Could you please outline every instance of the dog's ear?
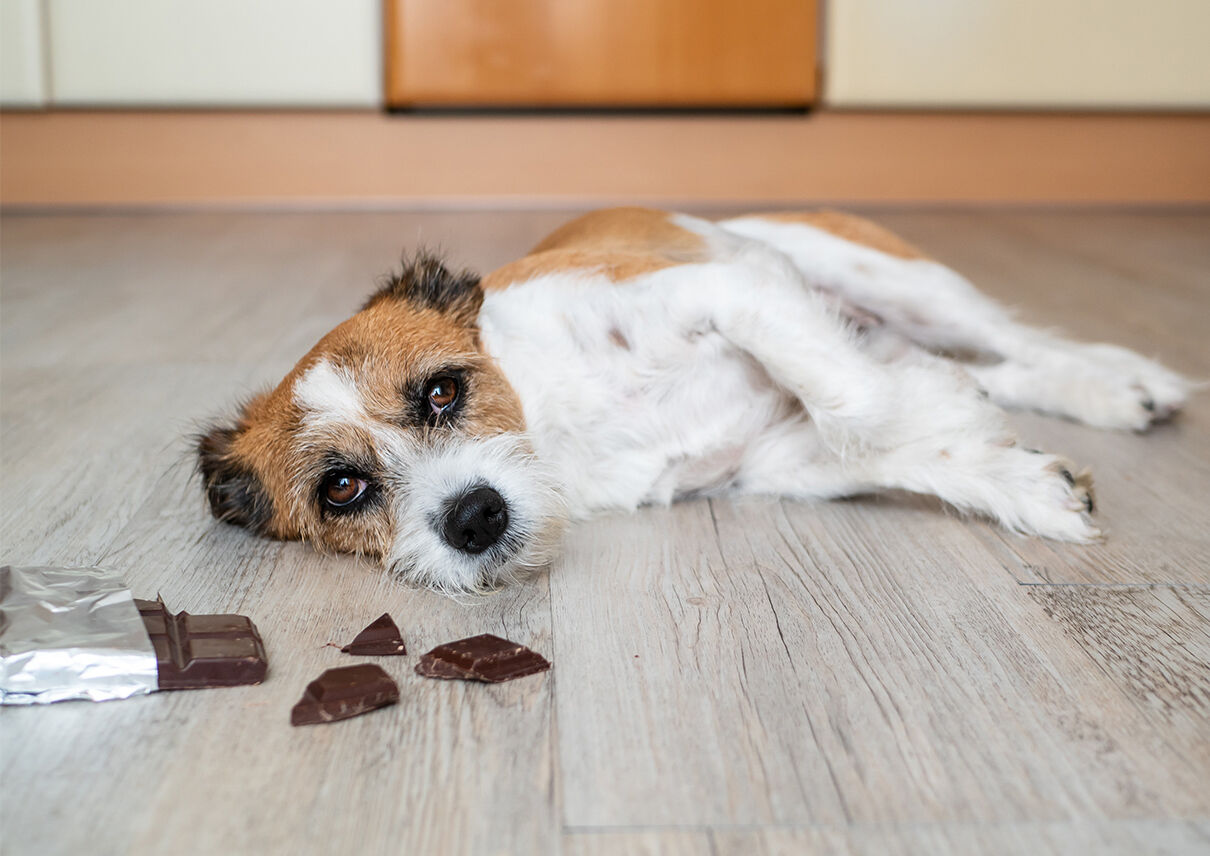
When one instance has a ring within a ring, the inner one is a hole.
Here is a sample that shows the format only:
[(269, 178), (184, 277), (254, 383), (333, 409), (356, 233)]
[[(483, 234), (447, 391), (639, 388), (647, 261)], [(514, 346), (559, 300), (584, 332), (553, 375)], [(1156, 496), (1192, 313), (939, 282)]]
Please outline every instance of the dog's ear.
[(197, 436), (197, 469), (201, 476), (212, 514), (218, 520), (247, 528), (257, 534), (265, 534), (273, 517), (273, 504), (261, 481), (252, 468), (238, 456), (235, 448), (237, 438), (248, 428), (242, 420), (234, 426), (215, 426)]
[(421, 249), (412, 257), (403, 259), (401, 271), (385, 276), (379, 289), (369, 299), (362, 308), (367, 309), (387, 300), (404, 300), (419, 308), (434, 309), (448, 314), (460, 323), (469, 326), (475, 324), (483, 298), (479, 276), (471, 271), (450, 271), (436, 254)]

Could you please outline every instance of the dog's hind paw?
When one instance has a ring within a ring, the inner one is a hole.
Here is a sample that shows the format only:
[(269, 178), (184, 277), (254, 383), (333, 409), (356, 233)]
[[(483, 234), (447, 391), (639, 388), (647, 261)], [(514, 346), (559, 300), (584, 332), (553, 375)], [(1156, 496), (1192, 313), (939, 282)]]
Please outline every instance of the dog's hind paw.
[(1170, 418), (1183, 408), (1194, 385), (1180, 375), (1153, 361), (1120, 347), (1100, 344), (1074, 346), (1068, 358), (1072, 361), (1071, 378), (1073, 382), (1071, 415), (1088, 425), (1111, 429), (1143, 431), (1153, 424)]

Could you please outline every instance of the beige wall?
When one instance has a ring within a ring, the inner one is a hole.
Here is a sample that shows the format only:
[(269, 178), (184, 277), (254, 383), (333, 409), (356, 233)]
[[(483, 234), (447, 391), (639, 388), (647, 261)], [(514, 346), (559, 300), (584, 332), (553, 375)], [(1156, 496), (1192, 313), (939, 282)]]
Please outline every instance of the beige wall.
[(825, 11), (825, 99), (834, 106), (971, 107), (1095, 107), (1210, 108), (1210, 0), (831, 0)]

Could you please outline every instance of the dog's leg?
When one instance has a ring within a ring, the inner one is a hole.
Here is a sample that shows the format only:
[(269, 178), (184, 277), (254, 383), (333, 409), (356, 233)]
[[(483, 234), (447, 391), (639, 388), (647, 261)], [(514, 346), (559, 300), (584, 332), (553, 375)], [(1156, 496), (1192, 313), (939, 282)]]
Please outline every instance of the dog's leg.
[(769, 244), (790, 258), (811, 284), (861, 309), (927, 350), (973, 354), (977, 359), (966, 367), (997, 403), (1016, 408), (1040, 410), (1104, 428), (1141, 430), (1179, 410), (1188, 396), (1190, 382), (1155, 362), (1123, 348), (1108, 345), (1074, 343), (1016, 322), (1002, 306), (978, 292), (968, 280), (951, 270), (918, 254), (912, 247), (877, 225), (853, 216), (827, 212), (815, 214), (746, 217), (717, 224), (729, 231)]
[(974, 381), (955, 365), (915, 349), (895, 361), (882, 362), (856, 344), (848, 330), (817, 294), (803, 287), (797, 272), (780, 266), (784, 261), (751, 255), (741, 260), (712, 266), (719, 279), (703, 280), (695, 270), (687, 270), (681, 288), (665, 286), (672, 310), (689, 335), (702, 327), (714, 331), (759, 362), (773, 379), (797, 397), (807, 410), (806, 434), (756, 452), (748, 472), (749, 489), (803, 496), (830, 496), (891, 487), (936, 495), (960, 509), (986, 514), (1017, 530), (1072, 541), (1089, 541), (1099, 534), (1090, 519), (1089, 480), (1075, 477), (1071, 466), (1059, 458), (1019, 450), (1002, 410), (980, 395)]
[(862, 454), (839, 453), (824, 443), (808, 418), (774, 427), (751, 446), (730, 489), (737, 493), (782, 496), (804, 499), (829, 499), (866, 494), (893, 487), (937, 496), (963, 511), (985, 515), (1016, 531), (1076, 542), (1094, 541), (1100, 534), (1090, 518), (1094, 506), (1090, 474), (1076, 472), (1070, 463), (1056, 456), (990, 444), (971, 436), (959, 439), (939, 435), (928, 441), (888, 450), (864, 450)]

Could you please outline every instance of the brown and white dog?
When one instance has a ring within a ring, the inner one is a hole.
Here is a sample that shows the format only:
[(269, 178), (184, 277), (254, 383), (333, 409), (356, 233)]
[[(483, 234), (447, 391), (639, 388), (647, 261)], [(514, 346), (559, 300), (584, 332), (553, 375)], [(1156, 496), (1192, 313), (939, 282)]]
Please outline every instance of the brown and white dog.
[[(756, 493), (803, 498), (838, 497), (892, 487), (926, 493), (1022, 532), (1082, 543), (1097, 538), (1089, 478), (1060, 458), (1018, 447), (1000, 405), (1041, 410), (1099, 427), (1140, 430), (1182, 406), (1189, 384), (1171, 371), (1121, 347), (1072, 343), (1021, 325), (961, 277), (869, 220), (834, 212), (753, 215), (714, 223), (688, 216), (634, 208), (594, 212), (562, 226), (524, 257), (484, 277), (448, 270), (432, 256), (418, 255), (371, 297), (361, 311), (326, 335), (272, 391), (248, 401), (234, 426), (213, 429), (199, 439), (200, 468), (213, 515), (268, 537), (309, 540), (320, 549), (371, 555), (403, 578), (449, 591), (480, 589), (550, 561), (565, 520), (693, 495)], [(962, 363), (941, 354), (976, 357)]]

